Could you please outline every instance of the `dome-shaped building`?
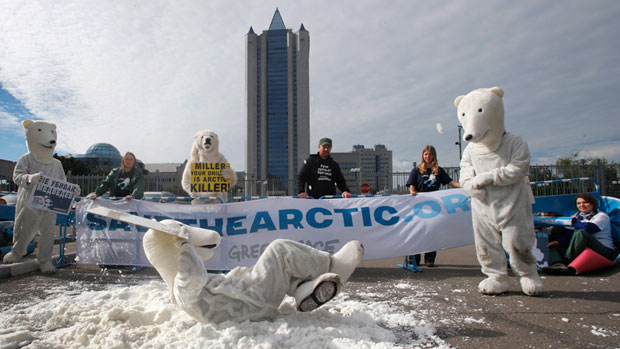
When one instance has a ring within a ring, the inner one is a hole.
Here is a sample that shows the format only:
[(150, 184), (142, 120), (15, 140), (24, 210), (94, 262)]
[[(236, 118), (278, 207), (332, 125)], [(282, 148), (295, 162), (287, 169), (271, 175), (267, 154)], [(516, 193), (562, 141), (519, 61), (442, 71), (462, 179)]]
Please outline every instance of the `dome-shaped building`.
[[(121, 165), (122, 156), (119, 150), (114, 146), (108, 143), (97, 143), (90, 146), (87, 150), (85, 154), (81, 154), (73, 155), (74, 158), (87, 164), (91, 168), (100, 168), (110, 170)], [(139, 168), (144, 169), (144, 163), (138, 159), (136, 159), (137, 165)]]
[(120, 158), (122, 157), (118, 149), (114, 146), (110, 144), (106, 143), (97, 143), (90, 146), (86, 151), (85, 155), (97, 155), (105, 157), (116, 158)]
[(113, 145), (106, 143), (96, 143), (88, 148), (85, 154), (80, 154), (74, 155), (75, 159), (82, 161), (91, 168), (102, 168), (108, 170), (120, 166), (122, 157), (118, 149)]

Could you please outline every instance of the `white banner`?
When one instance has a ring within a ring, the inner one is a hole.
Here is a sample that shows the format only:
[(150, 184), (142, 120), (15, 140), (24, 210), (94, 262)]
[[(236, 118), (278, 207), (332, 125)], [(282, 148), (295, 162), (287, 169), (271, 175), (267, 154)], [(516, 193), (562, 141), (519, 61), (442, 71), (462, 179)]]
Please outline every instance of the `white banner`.
[(84, 212), (91, 205), (98, 205), (157, 220), (171, 218), (189, 225), (216, 230), (222, 237), (222, 242), (214, 257), (205, 263), (208, 269), (227, 270), (239, 265), (252, 266), (269, 243), (278, 238), (292, 239), (332, 253), (351, 240), (360, 240), (365, 248), (365, 260), (389, 258), (474, 244), (469, 198), (461, 188), (427, 193), (420, 193), (416, 196), (404, 195), (377, 197), (321, 200), (301, 199), (284, 197), (215, 205), (202, 205), (164, 204), (133, 200), (110, 201), (101, 199), (78, 202), (76, 214), (78, 264), (123, 265), (149, 265), (143, 251), (141, 241), (146, 229)]

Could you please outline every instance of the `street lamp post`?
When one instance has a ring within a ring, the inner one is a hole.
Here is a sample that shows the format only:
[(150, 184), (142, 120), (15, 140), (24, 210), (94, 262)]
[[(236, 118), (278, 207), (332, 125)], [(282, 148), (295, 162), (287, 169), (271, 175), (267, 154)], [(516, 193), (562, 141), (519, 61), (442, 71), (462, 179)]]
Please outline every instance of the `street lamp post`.
[(359, 183), (360, 177), (359, 179), (358, 173), (360, 173), (361, 169), (359, 168), (351, 168), (350, 171), (351, 172), (355, 173), (355, 181), (357, 186), (356, 191), (360, 190), (360, 188), (361, 184)]
[(454, 143), (459, 146), (459, 161), (461, 160), (462, 156), (462, 140), (461, 136), (462, 126), (460, 125), (457, 126), (458, 130), (458, 141)]

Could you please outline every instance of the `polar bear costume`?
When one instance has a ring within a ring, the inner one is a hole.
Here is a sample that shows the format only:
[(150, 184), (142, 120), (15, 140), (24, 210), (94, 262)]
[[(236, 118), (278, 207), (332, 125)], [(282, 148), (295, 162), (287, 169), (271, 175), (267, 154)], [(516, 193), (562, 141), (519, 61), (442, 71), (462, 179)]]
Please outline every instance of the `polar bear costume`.
[(213, 322), (255, 320), (271, 319), (287, 294), (295, 297), (297, 309), (301, 311), (312, 311), (337, 295), (341, 288), (341, 283), (347, 280), (361, 261), (363, 254), (363, 247), (359, 241), (351, 241), (331, 257), (328, 253), (294, 241), (281, 239), (271, 242), (253, 267), (237, 267), (225, 275), (207, 273), (203, 262), (213, 255), (213, 249), (220, 244), (220, 237), (216, 231), (187, 226), (173, 220), (163, 220), (163, 224), (181, 227), (185, 236), (191, 236), (187, 241), (172, 235), (151, 229), (144, 235), (143, 244), (147, 258), (160, 274), (170, 291), (171, 299), (192, 317), (200, 322)]
[[(227, 200), (227, 192), (191, 192), (191, 163), (229, 163), (224, 155), (219, 152), (219, 140), (218, 136), (215, 132), (208, 130), (196, 132), (189, 159), (184, 170), (182, 180), (182, 187), (189, 195), (195, 198), (191, 204), (206, 204), (219, 203), (219, 200), (215, 199), (210, 200), (198, 199), (200, 197), (218, 197), (225, 203)], [(236, 174), (232, 168), (226, 168), (222, 170), (222, 176), (230, 180), (231, 189), (236, 183)]]
[(56, 226), (56, 213), (41, 210), (30, 207), (27, 203), (33, 191), (44, 175), (66, 181), (65, 173), (61, 162), (53, 157), (53, 152), (57, 141), (56, 125), (40, 121), (25, 120), (23, 124), (26, 135), (26, 140), (29, 152), (19, 159), (14, 170), (13, 180), (19, 187), (17, 196), (15, 225), (12, 251), (3, 258), (5, 264), (19, 262), (26, 253), (27, 246), (38, 230), (40, 234), (37, 257), (39, 264), (40, 271), (44, 273), (53, 273), (57, 270), (51, 261), (53, 242)]
[(501, 294), (509, 289), (505, 251), (509, 253), (511, 269), (520, 277), (521, 290), (528, 295), (540, 295), (543, 291), (543, 286), (536, 269), (536, 260), (531, 251), (535, 240), (532, 211), (534, 199), (528, 179), (530, 156), (527, 144), (520, 136), (507, 133), (504, 126), (503, 90), (497, 87), (474, 90), (466, 95), (457, 97), (454, 103), (458, 110), (458, 118), (464, 129), (464, 140), (470, 142), (465, 149), (460, 164), (460, 182), (464, 190), (471, 196), (472, 216), (477, 256), (482, 268), (482, 272), (489, 277), (478, 284), (479, 291), (484, 294)]

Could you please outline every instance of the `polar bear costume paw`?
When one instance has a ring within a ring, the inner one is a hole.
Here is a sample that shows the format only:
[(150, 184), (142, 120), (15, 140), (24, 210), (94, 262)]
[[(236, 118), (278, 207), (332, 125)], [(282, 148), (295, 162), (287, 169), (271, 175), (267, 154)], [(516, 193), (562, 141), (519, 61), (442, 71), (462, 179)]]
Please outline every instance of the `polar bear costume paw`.
[(39, 266), (40, 271), (45, 274), (51, 274), (56, 273), (57, 269), (51, 261), (45, 261), (47, 262), (40, 263)]
[(295, 292), (296, 307), (298, 311), (307, 312), (314, 310), (324, 304), (338, 295), (342, 287), (341, 281), (339, 275), (334, 273), (327, 273), (321, 275), (313, 280), (305, 282), (298, 287)]
[(10, 264), (20, 262), (22, 259), (23, 258), (18, 256), (12, 251), (11, 251), (4, 256), (3, 261), (4, 264)]
[(341, 282), (346, 282), (362, 260), (364, 251), (362, 243), (356, 240), (352, 240), (346, 244), (337, 252), (331, 257), (331, 264), (329, 270), (330, 273), (334, 273), (339, 275)]
[(541, 278), (536, 274), (532, 274), (530, 275), (525, 275), (520, 278), (520, 282), (521, 288), (524, 293), (529, 296), (537, 296), (542, 294), (544, 290)]
[(484, 280), (479, 283), (478, 288), (479, 292), (486, 295), (494, 295), (503, 293), (509, 290), (509, 283), (507, 277), (502, 277), (498, 279), (496, 278), (488, 278)]

